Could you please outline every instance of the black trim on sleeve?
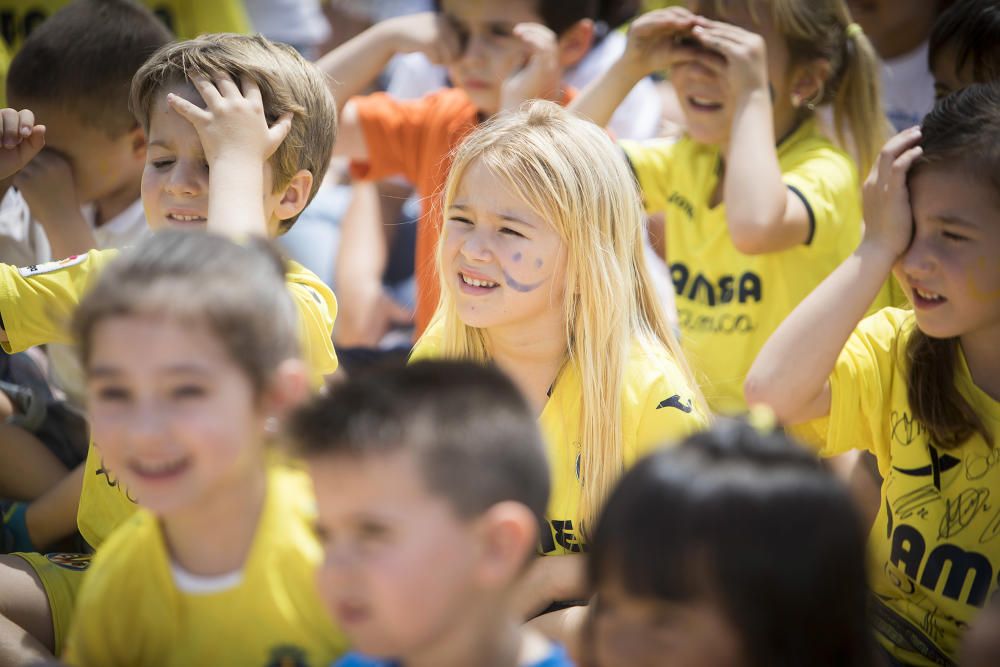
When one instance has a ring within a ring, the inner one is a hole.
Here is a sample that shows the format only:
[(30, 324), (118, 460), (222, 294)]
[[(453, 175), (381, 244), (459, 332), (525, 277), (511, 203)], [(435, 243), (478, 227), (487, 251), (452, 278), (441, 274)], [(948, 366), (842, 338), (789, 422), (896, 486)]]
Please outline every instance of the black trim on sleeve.
[(0, 313), (0, 329), (4, 330), (5, 332), (5, 327), (3, 322), (2, 313)]
[(629, 167), (637, 183), (639, 183), (639, 176), (633, 163), (628, 153), (624, 148), (619, 145), (621, 153)]
[(803, 193), (799, 189), (792, 185), (786, 183), (786, 187), (797, 196), (798, 196), (804, 205), (806, 207), (809, 219), (809, 232), (807, 238), (803, 244), (807, 246), (811, 245), (815, 235), (816, 225), (815, 214), (809, 202)]

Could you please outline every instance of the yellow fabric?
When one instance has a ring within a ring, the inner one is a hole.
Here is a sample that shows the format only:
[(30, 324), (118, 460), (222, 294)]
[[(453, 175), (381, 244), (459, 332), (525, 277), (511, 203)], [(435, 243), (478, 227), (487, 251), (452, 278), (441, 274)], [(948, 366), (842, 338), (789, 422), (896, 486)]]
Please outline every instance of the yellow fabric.
[[(91, 250), (83, 255), (41, 265), (21, 268), (0, 264), (0, 313), (9, 341), (2, 346), (9, 354), (46, 343), (71, 343), (67, 326), (74, 308), (105, 265), (117, 256), (118, 250)], [(300, 316), (299, 329), (303, 357), (309, 365), (314, 386), (319, 386), (324, 376), (336, 370), (337, 360), (331, 338), (337, 307), (335, 296), (323, 282), (306, 268), (294, 262), (289, 262), (286, 282)], [(83, 489), (78, 516), (78, 529), (90, 545), (96, 549), (117, 526), (135, 510), (135, 506), (110, 472), (104, 470), (101, 461), (98, 447), (91, 446), (87, 457)]]
[[(627, 469), (641, 457), (663, 444), (678, 440), (706, 426), (707, 420), (694, 403), (694, 396), (684, 376), (666, 349), (645, 347), (636, 343), (627, 362), (622, 397), (623, 469)], [(545, 439), (552, 478), (551, 495), (546, 517), (551, 532), (541, 538), (541, 550), (546, 554), (580, 553), (587, 548), (580, 533), (580, 485), (577, 473), (581, 439), (579, 418), (582, 395), (581, 379), (576, 364), (569, 363), (558, 376), (539, 420), (539, 425)], [(440, 325), (433, 325), (412, 350), (411, 361), (442, 358)]]
[(238, 584), (225, 590), (205, 593), (186, 593), (176, 586), (160, 524), (155, 516), (142, 509), (110, 537), (95, 558), (80, 594), (64, 658), (71, 665), (108, 667), (141, 665), (145, 667), (205, 665), (293, 665), (325, 667), (346, 650), (346, 641), (332, 623), (316, 590), (315, 575), (323, 553), (312, 531), (315, 509), (310, 481), (304, 471), (275, 466), (269, 474), (267, 499)]
[(804, 123), (777, 148), (784, 183), (800, 195), (814, 216), (814, 233), (810, 243), (782, 252), (751, 256), (740, 253), (733, 245), (727, 226), (725, 204), (708, 207), (718, 182), (720, 149), (685, 138), (675, 141), (621, 142), (641, 185), (647, 212), (665, 212), (668, 262), (677, 295), (676, 300), (683, 348), (712, 410), (719, 413), (741, 413), (747, 409), (741, 386), (761, 346), (796, 305), (857, 246), (861, 235), (861, 203), (856, 167), (846, 153), (836, 148), (822, 133), (813, 119)]
[[(189, 39), (201, 34), (215, 32), (234, 32), (245, 33), (250, 31), (251, 25), (243, 3), (239, 0), (141, 0), (141, 4), (154, 11), (174, 33), (178, 39)], [(47, 18), (70, 2), (69, 0), (0, 0), (0, 16), (3, 20), (4, 31), (3, 36), (11, 56), (17, 52), (28, 35)]]
[[(915, 326), (913, 311), (887, 308), (863, 320), (846, 345), (830, 378), (832, 397), (829, 417), (795, 430), (797, 435), (814, 433), (810, 439), (824, 455), (839, 455), (868, 442), (884, 478), (881, 506), (869, 538), (870, 581), (877, 600), (873, 617), (879, 642), (903, 663), (918, 665), (950, 664), (956, 657), (961, 633), (996, 589), (1000, 567), (1000, 449), (991, 449), (978, 433), (957, 449), (943, 450), (930, 444), (928, 432), (915, 420), (907, 398), (907, 367), (904, 350)], [(1000, 404), (975, 386), (963, 357), (955, 379), (957, 388), (984, 421), (996, 442), (1000, 445)]]
[(55, 655), (60, 655), (64, 648), (69, 631), (76, 600), (92, 558), (90, 554), (56, 553), (44, 554), (36, 553), (14, 553), (13, 555), (25, 560), (39, 578), (46, 594), (50, 609), (53, 628)]

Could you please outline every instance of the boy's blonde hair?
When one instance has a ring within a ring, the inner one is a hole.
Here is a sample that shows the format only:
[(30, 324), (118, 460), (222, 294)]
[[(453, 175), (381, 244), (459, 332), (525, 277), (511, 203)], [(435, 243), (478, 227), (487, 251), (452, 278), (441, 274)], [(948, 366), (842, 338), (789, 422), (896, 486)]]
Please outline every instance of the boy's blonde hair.
[[(582, 382), (580, 480), (586, 480), (582, 491), (581, 514), (585, 534), (620, 475), (623, 461), (622, 396), (624, 370), (633, 345), (665, 346), (685, 373), (693, 390), (696, 385), (667, 323), (646, 268), (643, 249), (645, 218), (637, 185), (624, 159), (603, 130), (551, 102), (533, 101), (516, 113), (499, 115), (479, 126), (457, 149), (444, 191), (443, 210), (449, 210), (466, 170), (477, 160), (555, 229), (567, 248), (564, 310), (565, 336), (570, 361), (578, 367)], [(466, 358), (484, 362), (490, 358), (484, 330), (464, 325), (459, 317), (442, 250), (443, 240), (437, 253), (442, 295), (433, 322), (443, 323), (443, 355), (447, 358)]]
[[(165, 88), (190, 82), (193, 75), (203, 75), (212, 78), (221, 74), (229, 75), (237, 84), (244, 76), (260, 87), (266, 119), (271, 124), (288, 111), (293, 114), (290, 132), (270, 160), (274, 173), (274, 191), (286, 186), (297, 171), (305, 169), (313, 174), (313, 181), (309, 201), (316, 194), (330, 161), (337, 128), (336, 108), (323, 74), (288, 45), (272, 42), (262, 36), (219, 33), (171, 44), (157, 51), (138, 71), (132, 81), (129, 107), (148, 134), (151, 107)], [(282, 231), (288, 231), (298, 216), (282, 221)]]
[[(853, 23), (850, 12), (844, 0), (743, 0), (750, 3), (751, 16), (758, 22), (758, 7), (762, 2), (769, 7), (776, 30), (784, 37), (789, 54), (789, 68), (816, 60), (826, 60), (830, 66), (830, 75), (824, 82), (816, 99), (810, 101), (815, 107), (832, 102), (837, 140), (844, 149), (853, 148), (857, 158), (859, 177), (864, 179), (889, 134), (890, 126), (882, 110), (880, 62), (873, 46), (857, 24)], [(727, 6), (733, 0), (715, 0), (716, 13), (724, 19)]]

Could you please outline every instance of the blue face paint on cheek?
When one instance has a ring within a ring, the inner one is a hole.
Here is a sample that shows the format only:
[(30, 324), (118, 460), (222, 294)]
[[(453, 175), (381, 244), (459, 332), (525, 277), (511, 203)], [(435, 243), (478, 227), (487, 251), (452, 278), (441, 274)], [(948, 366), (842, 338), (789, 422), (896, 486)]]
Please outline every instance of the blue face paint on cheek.
[(535, 264), (535, 268), (538, 269), (542, 268), (543, 264), (543, 260), (541, 259), (536, 259)]
[(514, 262), (521, 262), (522, 260), (522, 253), (518, 252), (514, 254), (512, 258)]
[(545, 281), (543, 280), (536, 283), (521, 283), (514, 279), (508, 272), (504, 271), (503, 274), (507, 285), (516, 291), (524, 293), (525, 292), (529, 292), (534, 290), (541, 286)]

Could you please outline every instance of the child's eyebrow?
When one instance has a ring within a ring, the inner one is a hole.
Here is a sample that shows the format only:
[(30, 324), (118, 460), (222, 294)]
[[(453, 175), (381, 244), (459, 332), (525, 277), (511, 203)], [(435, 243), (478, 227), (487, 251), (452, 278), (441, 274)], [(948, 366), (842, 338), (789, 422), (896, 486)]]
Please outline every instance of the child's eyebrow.
[(531, 222), (520, 217), (510, 212), (501, 211), (496, 214), (500, 219), (525, 225), (531, 227), (536, 226)]

